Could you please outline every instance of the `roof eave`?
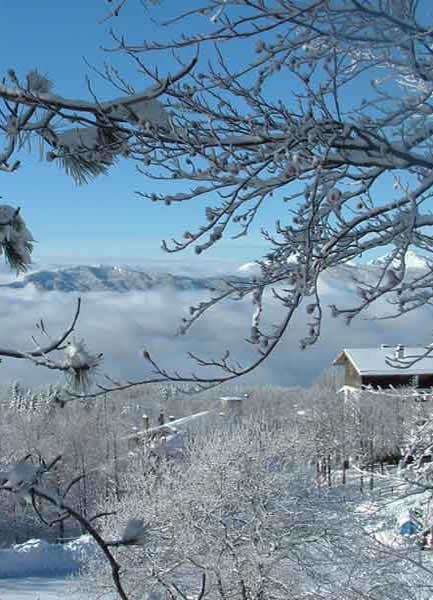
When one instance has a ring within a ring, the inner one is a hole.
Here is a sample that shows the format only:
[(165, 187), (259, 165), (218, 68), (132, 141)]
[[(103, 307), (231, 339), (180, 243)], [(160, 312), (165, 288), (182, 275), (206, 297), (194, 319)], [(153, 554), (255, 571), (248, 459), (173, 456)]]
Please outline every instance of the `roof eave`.
[(343, 351), (339, 353), (337, 357), (333, 360), (332, 364), (335, 365), (344, 365), (348, 358), (345, 350), (343, 350)]

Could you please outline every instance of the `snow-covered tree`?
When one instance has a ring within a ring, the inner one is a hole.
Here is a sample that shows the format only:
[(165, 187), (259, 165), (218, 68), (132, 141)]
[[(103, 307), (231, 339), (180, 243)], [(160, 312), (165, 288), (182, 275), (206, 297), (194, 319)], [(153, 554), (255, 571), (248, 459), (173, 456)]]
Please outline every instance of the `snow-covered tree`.
[[(147, 82), (139, 92), (127, 84), (127, 76), (108, 66), (101, 74), (115, 85), (118, 97), (109, 101), (83, 101), (56, 95), (61, 83), (54, 84), (37, 70), (19, 76), (11, 66), (0, 88), (3, 103), (0, 125), (5, 144), (0, 160), (1, 171), (16, 172), (20, 166), (14, 155), (31, 138), (39, 138), (46, 146), (46, 159), (59, 164), (80, 183), (109, 170), (119, 157), (135, 161), (145, 177), (179, 182), (179, 193), (142, 195), (151, 201), (172, 204), (195, 201), (204, 214), (202, 226), (162, 245), (170, 254), (193, 247), (198, 255), (217, 244), (248, 235), (271, 203), (282, 207), (275, 225), (262, 231), (269, 247), (266, 254), (257, 258), (260, 274), (250, 280), (221, 286), (208, 301), (192, 307), (180, 330), (184, 333), (216, 303), (229, 299), (251, 299), (251, 326), (247, 340), (258, 349), (256, 358), (246, 365), (233, 360), (227, 351), (215, 360), (194, 356), (199, 366), (213, 366), (211, 377), (199, 373), (194, 382), (199, 386), (230, 380), (251, 371), (266, 359), (284, 335), (290, 335), (290, 324), (299, 310), (309, 315), (307, 329), (300, 342), (302, 349), (314, 344), (321, 333), (322, 318), (335, 317), (350, 321), (383, 296), (390, 299), (390, 315), (400, 316), (432, 301), (432, 270), (406, 281), (406, 254), (411, 247), (431, 253), (431, 232), (433, 102), (433, 38), (429, 0), (204, 0), (197, 5), (183, 7), (182, 3), (163, 3), (167, 29), (181, 25), (183, 34), (166, 36), (172, 42), (129, 39), (128, 32), (112, 30), (111, 60), (116, 54), (128, 56)], [(385, 245), (392, 250), (376, 281), (359, 281), (359, 302), (352, 306), (322, 306), (319, 278), (327, 270)], [(156, 380), (195, 380), (166, 370), (145, 351)], [(279, 323), (267, 323), (265, 308), (270, 295), (280, 301), (284, 314)], [(157, 19), (162, 6), (138, 3), (145, 19), (151, 10)], [(107, 19), (120, 14), (124, 6), (136, 0), (124, 0), (113, 5)], [(170, 72), (163, 73), (160, 65), (169, 52), (173, 57)]]
[[(144, 473), (132, 462), (126, 484), (128, 491), (115, 507), (116, 515), (110, 516), (102, 532), (104, 538), (125, 539), (128, 529), (135, 533), (134, 522), (139, 517), (137, 537), (141, 542), (132, 547), (124, 543), (116, 551), (115, 558), (122, 566), (121, 572), (129, 600), (147, 598), (180, 600), (208, 598), (212, 600), (311, 599), (372, 600), (425, 599), (433, 588), (433, 572), (429, 561), (422, 562), (414, 551), (396, 551), (374, 535), (382, 515), (377, 515), (365, 505), (358, 511), (350, 490), (318, 490), (314, 485), (314, 469), (305, 468), (308, 452), (287, 430), (269, 427), (268, 422), (256, 418), (229, 431), (218, 430), (196, 438), (187, 452), (187, 460), (180, 463), (166, 462)], [(82, 586), (92, 598), (107, 588), (111, 573), (110, 565), (96, 557), (86, 565)]]

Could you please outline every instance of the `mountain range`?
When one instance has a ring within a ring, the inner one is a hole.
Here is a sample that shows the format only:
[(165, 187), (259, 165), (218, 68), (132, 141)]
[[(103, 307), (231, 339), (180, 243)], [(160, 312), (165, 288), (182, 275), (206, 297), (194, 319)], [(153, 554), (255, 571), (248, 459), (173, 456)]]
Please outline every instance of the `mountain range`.
[[(137, 267), (105, 265), (93, 265), (62, 266), (44, 269), (37, 269), (23, 276), (19, 279), (0, 284), (0, 288), (22, 289), (32, 285), (39, 291), (76, 292), (80, 293), (102, 291), (110, 291), (120, 293), (126, 293), (132, 291), (144, 291), (167, 287), (180, 291), (196, 291), (216, 288), (221, 284), (222, 276), (204, 277), (199, 276), (177, 275), (166, 272), (145, 271)], [(390, 256), (386, 254), (364, 264), (358, 264), (348, 263), (334, 268), (326, 275), (326, 279), (339, 280), (339, 284), (353, 281), (353, 277), (361, 275), (370, 276), (390, 260)], [(429, 269), (433, 264), (426, 258), (410, 250), (407, 254), (407, 268), (409, 272), (422, 269)], [(224, 278), (239, 281), (261, 272), (257, 263), (246, 263), (238, 268), (237, 273)]]
[(81, 292), (108, 291), (125, 293), (131, 291), (144, 291), (156, 288), (171, 287), (179, 291), (194, 291), (215, 288), (221, 281), (221, 277), (194, 277), (183, 275), (176, 275), (164, 272), (146, 272), (132, 267), (104, 265), (93, 266), (85, 265), (79, 265), (37, 270), (25, 275), (17, 281), (1, 284), (0, 287), (20, 289), (32, 285), (39, 291)]

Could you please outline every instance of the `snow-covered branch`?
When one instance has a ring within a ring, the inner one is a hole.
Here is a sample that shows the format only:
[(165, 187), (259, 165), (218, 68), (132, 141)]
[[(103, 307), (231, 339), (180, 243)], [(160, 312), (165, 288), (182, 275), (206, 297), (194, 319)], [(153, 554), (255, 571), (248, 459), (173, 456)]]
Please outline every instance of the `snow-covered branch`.
[[(89, 81), (90, 100), (76, 100), (54, 93), (52, 82), (35, 70), (22, 79), (11, 68), (0, 88), (4, 108), (0, 113), (0, 130), (4, 140), (0, 169), (14, 172), (20, 164), (12, 159), (24, 142), (39, 136), (49, 148), (45, 159), (58, 163), (80, 183), (107, 171), (120, 156), (133, 161), (147, 179), (170, 182), (170, 192), (140, 191), (140, 197), (167, 205), (197, 201), (197, 210), (203, 210), (203, 223), (162, 244), (170, 254), (193, 248), (198, 255), (233, 238), (243, 237), (266, 219), (266, 207), (281, 202), (281, 217), (262, 233), (269, 247), (264, 256), (252, 257), (259, 264), (260, 274), (247, 284), (231, 285), (192, 310), (182, 325), (183, 332), (225, 299), (252, 299), (250, 341), (257, 350), (257, 359), (242, 367), (224, 350), (220, 359), (208, 360), (192, 355), (200, 367), (209, 366), (220, 372), (210, 377), (171, 373), (151, 359), (152, 374), (141, 382), (166, 380), (195, 381), (198, 386), (220, 382), (249, 372), (269, 356), (303, 305), (311, 318), (299, 345), (305, 349), (320, 337), (322, 319), (332, 315), (350, 322), (382, 298), (389, 299), (397, 317), (433, 301), (430, 290), (433, 274), (407, 282), (405, 260), (407, 252), (418, 247), (425, 254), (432, 250), (433, 138), (433, 40), (426, 1), (402, 0), (394, 2), (346, 0), (283, 1), (207, 0), (199, 6), (183, 8), (172, 2), (163, 9), (166, 28), (182, 24), (184, 35), (167, 37), (171, 42), (129, 39), (128, 32), (111, 32), (112, 48), (106, 48), (108, 58), (120, 54), (129, 60), (148, 83), (146, 90), (136, 93), (123, 74), (107, 66), (102, 76), (125, 94), (110, 101), (99, 101)], [(319, 280), (325, 271), (383, 247), (390, 247), (394, 264), (384, 265), (375, 282), (357, 282), (360, 298), (357, 307), (332, 306), (330, 312), (321, 303)], [(286, 313), (279, 324), (266, 325), (267, 304), (271, 297), (281, 303)], [(161, 73), (158, 58), (169, 54), (177, 68), (174, 75)], [(127, 4), (126, 0), (110, 7), (109, 18)]]

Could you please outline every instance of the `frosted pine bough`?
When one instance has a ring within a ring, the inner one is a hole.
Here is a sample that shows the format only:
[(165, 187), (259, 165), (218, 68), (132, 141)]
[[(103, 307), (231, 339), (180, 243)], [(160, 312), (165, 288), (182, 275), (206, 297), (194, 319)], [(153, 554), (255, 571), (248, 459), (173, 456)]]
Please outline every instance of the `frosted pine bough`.
[[(110, 124), (102, 124), (94, 126), (79, 126), (59, 132), (51, 132), (45, 136), (45, 141), (55, 149), (46, 153), (46, 160), (50, 162), (56, 160), (69, 176), (70, 174), (78, 184), (85, 184), (91, 179), (101, 174), (107, 174), (108, 168), (121, 156), (128, 157), (130, 150), (130, 145), (128, 141), (131, 135), (126, 129), (117, 128)], [(137, 125), (145, 131), (149, 131), (153, 127), (160, 127), (168, 129), (170, 125), (169, 115), (161, 103), (156, 99), (139, 99), (123, 105), (121, 99), (110, 101), (106, 109), (112, 120), (129, 123)]]
[(84, 391), (88, 390), (91, 384), (92, 376), (97, 370), (102, 361), (103, 354), (93, 354), (88, 351), (83, 339), (78, 341), (74, 338), (72, 342), (67, 342), (66, 346), (64, 350), (65, 358), (64, 364), (67, 369), (65, 372), (68, 383), (74, 390)]
[(0, 205), (0, 254), (4, 254), (6, 262), (18, 273), (26, 271), (31, 262), (31, 255), (33, 248), (34, 239), (31, 233), (27, 228), (23, 219), (20, 214), (20, 209), (7, 205)]

